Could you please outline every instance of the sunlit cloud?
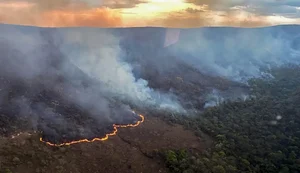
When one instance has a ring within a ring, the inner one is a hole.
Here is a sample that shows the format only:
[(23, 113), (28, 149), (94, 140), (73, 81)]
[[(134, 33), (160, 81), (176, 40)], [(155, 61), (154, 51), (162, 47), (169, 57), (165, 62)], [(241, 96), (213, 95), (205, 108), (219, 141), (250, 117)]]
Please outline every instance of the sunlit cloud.
[(19, 2), (8, 2), (0, 1), (0, 8), (3, 9), (4, 9), (4, 8), (13, 10), (20, 9), (32, 8), (32, 7), (36, 5), (34, 3), (26, 2), (27, 1), (21, 2), (23, 1)]
[(17, 7), (12, 14), (12, 8), (7, 8), (0, 5), (0, 22), (11, 24), (32, 25), (46, 27), (66, 27), (64, 26), (71, 27), (79, 26), (94, 27), (109, 27), (122, 26), (122, 19), (118, 12), (108, 8), (85, 8), (79, 9), (81, 8), (76, 8), (76, 10), (71, 9), (67, 9), (59, 10), (61, 9), (51, 10), (41, 10), (34, 5), (28, 6), (21, 8), (17, 5), (13, 5)]
[(149, 26), (172, 27), (190, 27), (213, 26), (226, 26), (249, 27), (265, 26), (283, 24), (299, 24), (300, 14), (300, 1), (289, 0), (283, 1), (259, 0), (230, 0), (226, 1), (222, 0), (100, 0), (29, 0), (0, 0), (0, 23), (31, 25), (49, 27), (83, 26), (96, 27), (114, 27)]

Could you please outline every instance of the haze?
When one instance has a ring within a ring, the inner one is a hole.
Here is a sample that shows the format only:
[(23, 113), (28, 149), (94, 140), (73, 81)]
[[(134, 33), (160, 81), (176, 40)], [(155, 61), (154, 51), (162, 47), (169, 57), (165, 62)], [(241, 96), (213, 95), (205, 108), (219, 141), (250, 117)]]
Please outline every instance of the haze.
[(284, 24), (299, 24), (300, 20), (300, 2), (293, 0), (236, 0), (165, 0), (70, 0), (54, 0), (50, 1), (46, 0), (0, 0), (0, 22), (7, 24), (29, 25), (47, 27), (73, 27), (77, 26), (94, 27), (134, 27), (149, 26), (172, 27), (189, 27), (212, 26), (224, 26), (251, 27), (266, 26)]

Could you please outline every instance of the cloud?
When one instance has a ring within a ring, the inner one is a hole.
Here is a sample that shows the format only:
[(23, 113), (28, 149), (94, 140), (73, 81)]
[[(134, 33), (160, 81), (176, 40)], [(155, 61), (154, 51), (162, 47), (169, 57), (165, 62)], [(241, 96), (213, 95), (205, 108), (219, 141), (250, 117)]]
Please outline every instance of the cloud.
[(44, 0), (40, 1), (36, 4), (35, 0), (30, 1), (32, 2), (25, 2), (23, 1), (7, 3), (0, 3), (0, 22), (5, 23), (14, 24), (31, 25), (51, 27), (62, 27), (66, 26), (70, 27), (76, 26), (99, 27), (109, 27), (122, 26), (122, 19), (119, 13), (111, 9), (102, 7), (100, 8), (88, 8), (87, 4), (74, 4), (69, 0), (56, 1), (50, 2)]
[(225, 26), (247, 27), (258, 27), (272, 25), (273, 23), (267, 17), (259, 15), (256, 15), (256, 14), (243, 11), (229, 11), (225, 13), (224, 14), (218, 22), (215, 23), (220, 26), (226, 25)]
[(13, 24), (30, 25), (50, 27), (62, 27), (66, 26), (71, 27), (79, 26), (94, 27), (115, 27), (122, 26), (123, 23), (120, 11), (117, 9), (124, 8), (131, 8), (136, 6), (138, 4), (143, 3), (146, 1), (138, 0), (100, 0), (102, 1), (94, 0), (50, 0), (52, 1), (44, 0), (13, 0), (8, 2), (4, 0), (0, 0), (0, 22), (3, 23)]
[(73, 27), (77, 26), (100, 27), (145, 26), (182, 27), (219, 26), (223, 25), (230, 26), (235, 26), (252, 27), (278, 24), (299, 23), (300, 13), (300, 1), (292, 0), (230, 0), (226, 1), (222, 0), (187, 0), (185, 2), (172, 3), (172, 7), (168, 4), (172, 1), (129, 0), (54, 0), (50, 1), (46, 0), (14, 0), (8, 1), (4, 0), (0, 0), (0, 22), (4, 23), (41, 26), (60, 27), (69, 26)]
[(240, 0), (225, 0), (227, 1), (221, 0), (187, 0), (186, 2), (194, 4), (198, 6), (200, 6), (207, 5), (210, 9), (219, 10), (225, 10), (229, 9), (230, 6), (235, 6), (232, 4), (236, 4), (232, 1), (242, 1)]
[(61, 9), (71, 6), (73, 4), (72, 1), (73, 0), (54, 0), (50, 1), (46, 0), (29, 0), (27, 1), (35, 4), (36, 4), (37, 7), (42, 10), (50, 10)]
[(205, 12), (205, 10), (192, 8), (188, 8), (187, 7), (186, 12), (190, 13), (194, 13)]
[(177, 28), (196, 27), (211, 25), (213, 24), (211, 19), (212, 19), (211, 16), (205, 14), (201, 15), (193, 15), (193, 13), (192, 13), (189, 15), (181, 15), (184, 13), (177, 12), (179, 13), (170, 14), (166, 16), (167, 17), (160, 20), (154, 21), (153, 20), (153, 25), (158, 26), (162, 25), (165, 26)]
[[(53, 10), (69, 8), (76, 8), (80, 7), (91, 8), (106, 7), (114, 9), (115, 8), (132, 8), (136, 6), (138, 4), (147, 2), (144, 0), (50, 0), (52, 1), (46, 0), (13, 0), (13, 2), (27, 2), (36, 4), (40, 9), (45, 10)], [(1, 0), (4, 2), (6, 1)]]
[[(277, 6), (273, 6), (269, 8), (257, 6), (258, 7), (253, 7), (250, 9), (256, 13), (256, 14), (265, 15), (278, 15), (291, 18), (299, 18), (300, 16), (300, 12), (298, 8), (294, 6), (284, 5), (279, 6), (279, 5)], [(247, 10), (249, 9), (244, 9)]]
[(217, 0), (187, 0), (187, 2), (196, 4), (197, 5), (207, 5), (212, 6), (210, 5), (215, 5), (222, 2), (223, 1)]
[(77, 26), (96, 27), (111, 27), (122, 26), (122, 20), (119, 14), (114, 12), (111, 10), (104, 8), (99, 8), (95, 9), (85, 10), (77, 12), (71, 11), (67, 12), (63, 11), (54, 11), (43, 13), (43, 14), (42, 18), (38, 21), (39, 25), (46, 26), (64, 26), (73, 27)]
[(103, 4), (102, 5), (113, 9), (128, 8), (132, 8), (141, 3), (146, 3), (146, 1), (140, 0), (105, 0)]
[(213, 10), (228, 11), (235, 9), (235, 7), (246, 7), (243, 9), (249, 12), (253, 12), (257, 15), (273, 15), (275, 14), (287, 17), (300, 17), (300, 14), (299, 14), (297, 9), (300, 5), (300, 1), (296, 0), (225, 0), (227, 1), (221, 0), (189, 0), (186, 2), (192, 3), (198, 6), (201, 5), (208, 5), (209, 9)]
[[(272, 21), (269, 17), (265, 16), (258, 15), (245, 11), (239, 10), (235, 10), (224, 12), (219, 12), (217, 13), (211, 10), (210, 11), (194, 9), (187, 9), (183, 11), (178, 11), (178, 12), (165, 15), (166, 17), (162, 18), (158, 20), (153, 20), (150, 24), (154, 26), (166, 26), (174, 28), (187, 28), (192, 27), (215, 26), (224, 26), (245, 27), (256, 27), (267, 26), (276, 24), (277, 21)], [(188, 13), (185, 11), (191, 11)]]

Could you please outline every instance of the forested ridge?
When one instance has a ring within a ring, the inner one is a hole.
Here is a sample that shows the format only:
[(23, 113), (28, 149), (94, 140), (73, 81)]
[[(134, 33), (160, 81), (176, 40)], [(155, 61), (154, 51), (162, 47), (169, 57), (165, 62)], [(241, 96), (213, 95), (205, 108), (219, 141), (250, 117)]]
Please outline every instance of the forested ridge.
[(209, 108), (203, 113), (191, 118), (177, 118), (172, 120), (182, 124), (188, 128), (193, 130), (197, 133), (205, 132), (214, 138), (214, 144), (210, 149), (200, 154), (196, 154), (195, 152), (185, 149), (178, 151), (163, 151), (163, 156), (171, 172), (193, 172), (218, 173), (233, 172), (289, 173), (295, 173), (300, 172), (300, 67), (296, 66), (285, 67), (274, 69), (270, 72), (274, 78), (270, 79), (252, 79), (248, 81), (251, 88), (251, 97), (245, 101), (227, 101), (216, 107)]

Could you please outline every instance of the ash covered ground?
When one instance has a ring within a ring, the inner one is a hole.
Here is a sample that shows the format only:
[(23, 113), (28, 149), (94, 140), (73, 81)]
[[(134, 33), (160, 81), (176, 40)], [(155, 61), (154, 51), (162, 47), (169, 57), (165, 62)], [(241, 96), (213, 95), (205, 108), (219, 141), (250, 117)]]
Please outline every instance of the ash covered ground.
[[(6, 25), (0, 25), (0, 115), (0, 134), (9, 135), (21, 131), (32, 130), (41, 132), (44, 139), (56, 143), (87, 138), (101, 137), (113, 130), (112, 124), (125, 124), (134, 123), (141, 119), (131, 111), (141, 109), (143, 114), (154, 110), (169, 115), (176, 114), (184, 116), (189, 116), (206, 108), (228, 99), (245, 99), (249, 97), (248, 93), (249, 89), (246, 80), (252, 77), (272, 78), (268, 75), (268, 71), (271, 67), (299, 63), (299, 38), (295, 37), (296, 27), (288, 26), (283, 26), (255, 29), (219, 28), (185, 29), (149, 28), (112, 29), (76, 28), (52, 29)], [(170, 36), (172, 44), (165, 45)]]

